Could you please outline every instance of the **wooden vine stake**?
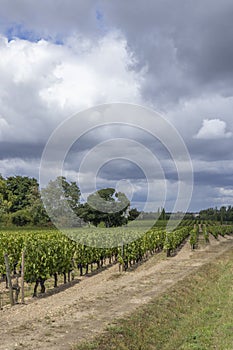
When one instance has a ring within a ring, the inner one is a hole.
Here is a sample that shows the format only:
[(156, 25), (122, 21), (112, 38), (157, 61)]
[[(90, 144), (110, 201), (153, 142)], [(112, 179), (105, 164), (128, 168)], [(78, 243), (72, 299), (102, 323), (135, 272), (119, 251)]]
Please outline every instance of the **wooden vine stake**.
[(24, 304), (24, 249), (22, 252), (21, 270), (21, 303)]
[(9, 262), (8, 255), (6, 252), (4, 255), (5, 264), (6, 268), (6, 274), (8, 282), (9, 292), (11, 306), (15, 305), (14, 304), (13, 291), (11, 278)]
[(0, 310), (4, 309), (3, 308), (3, 293), (1, 288), (0, 293)]

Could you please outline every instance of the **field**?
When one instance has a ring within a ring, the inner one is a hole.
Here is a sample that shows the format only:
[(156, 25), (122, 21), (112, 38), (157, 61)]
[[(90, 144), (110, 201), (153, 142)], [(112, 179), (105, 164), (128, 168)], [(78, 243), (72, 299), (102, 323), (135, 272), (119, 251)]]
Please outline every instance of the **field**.
[(178, 283), (161, 296), (153, 299), (147, 304), (135, 312), (131, 316), (112, 325), (107, 328), (107, 332), (90, 343), (74, 346), (73, 349), (86, 350), (105, 350), (122, 349), (136, 350), (161, 349), (165, 350), (176, 349), (185, 350), (192, 349), (207, 350), (212, 349), (225, 350), (229, 350), (233, 349), (233, 321), (232, 317), (233, 303), (233, 291), (232, 287), (233, 267), (233, 249), (230, 249), (228, 252), (203, 266), (197, 271), (182, 280), (182, 284)]
[[(19, 275), (20, 258), (22, 247), (25, 253), (25, 278), (32, 277), (26, 287), (26, 305), (19, 304), (12, 307), (5, 305), (1, 311), (0, 328), (2, 342), (0, 349), (78, 349), (221, 349), (233, 349), (230, 328), (232, 321), (226, 305), (230, 306), (231, 294), (233, 240), (229, 233), (233, 231), (231, 226), (209, 225), (196, 225), (194, 229), (187, 221), (184, 226), (180, 227), (173, 233), (166, 233), (163, 227), (156, 227), (143, 235), (138, 227), (138, 240), (113, 248), (84, 248), (79, 242), (73, 241), (53, 230), (49, 231), (39, 230), (1, 231), (2, 253), (7, 237), (10, 249), (9, 258), (14, 253), (18, 256), (19, 262), (15, 272)], [(35, 282), (43, 274), (46, 293), (39, 293), (39, 298), (31, 298)], [(75, 266), (70, 274), (70, 262), (75, 256)], [(220, 331), (224, 333), (224, 339), (216, 339)], [(55, 272), (57, 276), (57, 288), (53, 286)], [(67, 283), (63, 284), (64, 273), (67, 274)], [(124, 238), (132, 234), (131, 228)], [(39, 271), (33, 281), (34, 271)], [(92, 237), (94, 232), (86, 230)], [(84, 269), (81, 274), (80, 261)], [(82, 343), (92, 339), (92, 343)], [(5, 282), (1, 282), (2, 290)], [(105, 330), (104, 336), (99, 335)]]
[(88, 274), (89, 270), (99, 270), (102, 266), (110, 265), (114, 262), (118, 262), (119, 266), (119, 270), (126, 270), (133, 265), (135, 265), (157, 252), (166, 248), (169, 254), (176, 249), (189, 234), (191, 230), (189, 226), (180, 227), (173, 232), (167, 232), (163, 226), (153, 227), (147, 231), (144, 224), (141, 228), (137, 225), (136, 227), (124, 227), (107, 229), (83, 228), (66, 230), (66, 235), (54, 229), (48, 230), (26, 230), (2, 231), (0, 237), (0, 272), (4, 277), (6, 273), (6, 253), (8, 256), (9, 264), (9, 268), (13, 274), (13, 278), (21, 278), (21, 272), (22, 258), (24, 261), (24, 278), (27, 284), (35, 283), (34, 287), (33, 296), (37, 297), (37, 289), (40, 284), (42, 294), (46, 288), (45, 283), (53, 277), (54, 281), (54, 287), (58, 287), (58, 278), (62, 275), (64, 279), (64, 284), (68, 281), (73, 280), (78, 268), (79, 275)]

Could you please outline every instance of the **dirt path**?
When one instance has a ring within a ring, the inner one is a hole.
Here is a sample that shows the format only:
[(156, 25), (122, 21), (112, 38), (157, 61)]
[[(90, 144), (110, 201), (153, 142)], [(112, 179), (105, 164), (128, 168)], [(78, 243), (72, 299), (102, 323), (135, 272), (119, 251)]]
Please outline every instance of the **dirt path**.
[(94, 336), (117, 318), (125, 316), (133, 311), (140, 305), (149, 301), (162, 293), (189, 274), (226, 251), (233, 248), (233, 237), (224, 238), (218, 241), (211, 237), (209, 246), (201, 247), (197, 251), (191, 252), (189, 243), (186, 243), (176, 256), (172, 258), (166, 258), (164, 253), (157, 254), (133, 271), (120, 274), (116, 265), (92, 277), (86, 277), (78, 284), (60, 293), (47, 298), (39, 299), (27, 305), (18, 305), (13, 308), (6, 308), (0, 312), (0, 350), (27, 349), (33, 350), (37, 349), (46, 350), (66, 350), (71, 349), (72, 344), (77, 343), (82, 340), (89, 339)]

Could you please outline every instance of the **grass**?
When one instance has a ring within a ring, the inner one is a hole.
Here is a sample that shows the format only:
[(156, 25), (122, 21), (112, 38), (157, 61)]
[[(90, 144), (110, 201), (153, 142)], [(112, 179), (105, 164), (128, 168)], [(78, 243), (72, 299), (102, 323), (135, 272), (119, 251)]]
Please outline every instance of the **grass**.
[(196, 272), (177, 284), (165, 294), (140, 308), (133, 314), (129, 318), (117, 321), (108, 328), (105, 333), (99, 336), (90, 342), (77, 345), (71, 349), (76, 350), (161, 350), (210, 350), (214, 349), (221, 350), (233, 350), (233, 250), (230, 251), (213, 262), (202, 267)]

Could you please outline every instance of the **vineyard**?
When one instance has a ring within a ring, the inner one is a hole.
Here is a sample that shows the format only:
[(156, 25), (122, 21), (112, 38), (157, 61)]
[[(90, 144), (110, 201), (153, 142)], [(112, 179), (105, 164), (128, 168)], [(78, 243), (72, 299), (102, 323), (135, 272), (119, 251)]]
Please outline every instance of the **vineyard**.
[[(123, 234), (121, 228), (111, 230), (105, 229), (96, 231), (92, 228), (70, 231), (65, 235), (53, 229), (29, 230), (1, 230), (1, 272), (5, 276), (6, 271), (4, 255), (8, 255), (11, 278), (14, 287), (17, 279), (21, 288), (23, 275), (25, 280), (25, 305), (21, 303), (21, 289), (18, 300), (18, 304), (13, 307), (9, 307), (9, 289), (5, 288), (6, 281), (4, 276), (0, 285), (0, 298), (4, 296), (3, 300), (0, 321), (0, 335), (3, 340), (0, 349), (6, 350), (25, 349), (33, 350), (37, 348), (56, 350), (77, 349), (70, 344), (76, 344), (83, 340), (90, 340), (90, 328), (93, 334), (97, 334), (119, 317), (124, 317), (139, 307), (153, 299), (177, 283), (179, 290), (183, 288), (183, 278), (190, 275), (191, 279), (194, 272), (199, 276), (199, 267), (205, 265), (208, 271), (208, 263), (215, 260), (219, 254), (229, 253), (233, 246), (232, 234), (233, 229), (232, 225), (221, 225), (216, 222), (198, 221), (191, 220), (182, 222), (180, 226), (173, 232), (166, 232), (165, 225), (161, 224), (157, 227), (153, 227), (145, 233), (139, 227), (135, 228), (136, 241), (131, 241), (134, 229), (130, 226)], [(108, 244), (112, 240), (117, 241), (117, 233), (119, 237), (119, 246), (101, 248), (89, 246), (81, 243), (82, 239), (91, 242), (100, 241), (102, 237), (108, 238)], [(38, 298), (32, 298), (39, 284)], [(212, 231), (217, 233), (214, 238)]]
[[(216, 238), (220, 235), (223, 236), (232, 232), (233, 228), (229, 225), (225, 226), (211, 223), (198, 223), (194, 224), (192, 220), (186, 220), (175, 230), (171, 232), (166, 232), (165, 225), (158, 227), (154, 226), (144, 234), (142, 228), (134, 229), (130, 227), (123, 232), (122, 228), (105, 229), (97, 230), (91, 228), (70, 231), (65, 235), (58, 231), (53, 229), (43, 230), (15, 230), (11, 231), (3, 230), (0, 234), (0, 273), (8, 288), (8, 282), (6, 276), (6, 270), (5, 255), (7, 254), (9, 264), (10, 274), (17, 283), (21, 276), (22, 258), (24, 259), (24, 269), (23, 273), (25, 282), (29, 285), (34, 285), (33, 290), (33, 297), (37, 296), (37, 291), (39, 284), (41, 294), (45, 293), (45, 283), (49, 280), (56, 289), (58, 282), (62, 276), (64, 284), (71, 281), (77, 276), (81, 276), (90, 272), (101, 270), (102, 267), (116, 263), (119, 265), (119, 271), (126, 270), (135, 265), (147, 259), (155, 253), (165, 250), (168, 257), (172, 255), (185, 239), (189, 238), (191, 248), (194, 249), (197, 245), (199, 235), (201, 232), (207, 242), (210, 233)], [(102, 245), (106, 248), (98, 248), (97, 243)], [(82, 240), (86, 242), (86, 244), (82, 244)], [(20, 288), (17, 284), (15, 289)]]

